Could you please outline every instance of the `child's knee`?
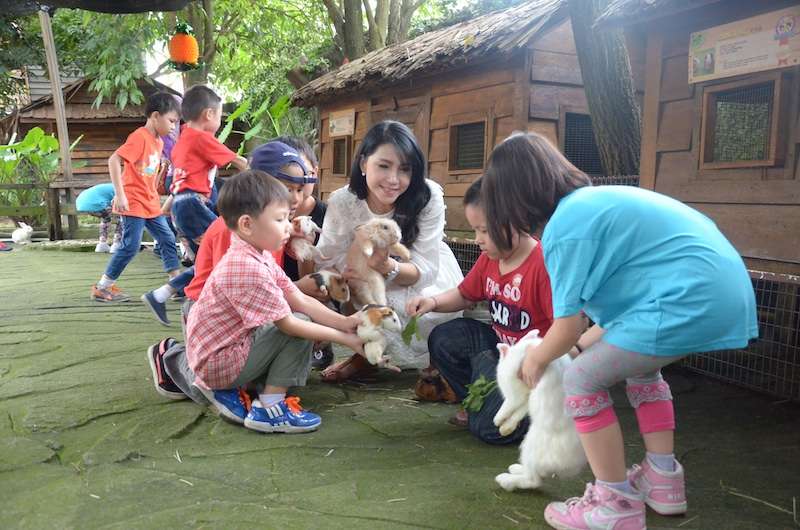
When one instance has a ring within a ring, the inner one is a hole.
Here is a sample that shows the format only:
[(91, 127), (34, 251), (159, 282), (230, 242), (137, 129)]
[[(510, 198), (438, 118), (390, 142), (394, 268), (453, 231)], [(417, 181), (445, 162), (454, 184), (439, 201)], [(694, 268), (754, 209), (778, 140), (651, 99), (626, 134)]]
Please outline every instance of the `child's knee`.
[(640, 432), (644, 434), (675, 429), (675, 421), (671, 390), (667, 382), (659, 377), (651, 383), (628, 383), (626, 390), (628, 399), (635, 410)]

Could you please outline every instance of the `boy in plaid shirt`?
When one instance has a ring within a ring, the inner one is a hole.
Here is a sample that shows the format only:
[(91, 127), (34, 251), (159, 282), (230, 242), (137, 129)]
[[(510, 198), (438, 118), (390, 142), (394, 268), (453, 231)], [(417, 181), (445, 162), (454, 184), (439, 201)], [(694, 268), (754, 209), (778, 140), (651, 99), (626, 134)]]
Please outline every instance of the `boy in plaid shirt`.
[[(319, 416), (302, 409), (296, 397), (286, 398), (286, 392), (289, 386), (304, 386), (311, 367), (311, 345), (314, 340), (331, 341), (344, 345), (359, 353), (363, 352), (363, 343), (354, 332), (360, 320), (358, 316), (345, 317), (329, 309), (318, 301), (300, 292), (277, 264), (270, 253), (285, 244), (291, 233), (289, 218), (289, 195), (282, 183), (263, 172), (251, 170), (238, 174), (226, 183), (219, 196), (218, 208), (232, 234), (229, 250), (214, 268), (189, 316), (187, 324), (187, 366), (195, 376), (195, 384), (223, 416), (248, 428), (263, 432), (309, 432), (317, 429), (321, 422)], [(251, 403), (237, 387), (255, 386), (259, 398)]]

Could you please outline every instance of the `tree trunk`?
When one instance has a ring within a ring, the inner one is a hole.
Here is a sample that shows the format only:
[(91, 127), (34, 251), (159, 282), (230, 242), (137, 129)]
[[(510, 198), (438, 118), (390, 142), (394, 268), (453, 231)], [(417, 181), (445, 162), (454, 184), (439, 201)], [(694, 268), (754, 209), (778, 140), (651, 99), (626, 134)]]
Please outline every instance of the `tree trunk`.
[(639, 170), (641, 134), (641, 117), (635, 94), (629, 58), (622, 33), (618, 30), (606, 31), (597, 31), (592, 28), (595, 20), (608, 4), (610, 0), (568, 0), (574, 37), (585, 91), (599, 153), (606, 175), (637, 175)]
[(365, 44), (363, 22), (363, 14), (361, 6), (361, 0), (344, 0), (344, 34), (343, 39), (345, 48), (344, 51), (346, 57), (351, 60), (361, 57), (365, 52)]

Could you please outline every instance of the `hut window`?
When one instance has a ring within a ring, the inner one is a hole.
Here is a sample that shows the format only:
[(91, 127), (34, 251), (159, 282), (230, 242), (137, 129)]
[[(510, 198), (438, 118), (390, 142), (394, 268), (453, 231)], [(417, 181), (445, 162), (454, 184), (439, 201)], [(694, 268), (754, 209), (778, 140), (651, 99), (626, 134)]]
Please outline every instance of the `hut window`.
[(776, 165), (776, 148), (778, 129), (778, 115), (776, 111), (780, 104), (780, 77), (764, 82), (737, 82), (705, 88), (702, 121), (701, 166), (711, 169)]
[(450, 147), (449, 170), (481, 170), (484, 166), (486, 135), (486, 121), (467, 123), (450, 126)]
[(603, 175), (603, 170), (592, 126), (590, 114), (567, 112), (564, 115), (564, 138), (563, 149), (565, 157), (580, 170), (590, 175)]
[(335, 176), (347, 176), (350, 170), (352, 153), (352, 136), (344, 136), (346, 137), (334, 138), (333, 141), (333, 159), (332, 174)]

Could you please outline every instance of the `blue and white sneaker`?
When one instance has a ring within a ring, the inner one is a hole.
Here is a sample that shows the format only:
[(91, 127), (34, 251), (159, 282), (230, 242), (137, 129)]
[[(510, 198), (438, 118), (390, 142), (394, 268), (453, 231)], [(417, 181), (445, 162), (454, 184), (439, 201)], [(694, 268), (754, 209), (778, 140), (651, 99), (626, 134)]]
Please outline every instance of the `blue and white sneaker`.
[(321, 425), (321, 418), (316, 414), (303, 410), (298, 397), (287, 397), (287, 398), (270, 407), (264, 408), (258, 400), (252, 401), (252, 406), (244, 421), (244, 427), (254, 430), (267, 433), (302, 433), (314, 431)]
[(200, 389), (203, 394), (222, 417), (238, 424), (243, 424), (248, 413), (247, 403), (242, 397), (239, 389), (217, 390), (210, 390)]
[(166, 304), (158, 301), (155, 299), (153, 290), (142, 295), (141, 298), (142, 302), (148, 307), (159, 322), (160, 323), (165, 326), (170, 326), (170, 322), (168, 318)]

